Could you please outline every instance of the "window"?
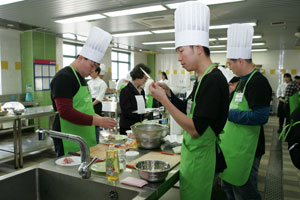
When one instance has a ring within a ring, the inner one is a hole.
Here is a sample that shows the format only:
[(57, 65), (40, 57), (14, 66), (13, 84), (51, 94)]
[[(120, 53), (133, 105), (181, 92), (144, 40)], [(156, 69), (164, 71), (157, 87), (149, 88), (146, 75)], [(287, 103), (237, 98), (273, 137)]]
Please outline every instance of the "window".
[(125, 78), (128, 72), (129, 70), (130, 72), (130, 54), (129, 52), (125, 52), (113, 50), (111, 54), (112, 66), (112, 80), (118, 80), (122, 78)]
[(82, 48), (83, 45), (81, 44), (66, 42), (64, 42), (63, 45), (63, 67), (68, 66), (75, 60), (77, 56), (80, 52)]

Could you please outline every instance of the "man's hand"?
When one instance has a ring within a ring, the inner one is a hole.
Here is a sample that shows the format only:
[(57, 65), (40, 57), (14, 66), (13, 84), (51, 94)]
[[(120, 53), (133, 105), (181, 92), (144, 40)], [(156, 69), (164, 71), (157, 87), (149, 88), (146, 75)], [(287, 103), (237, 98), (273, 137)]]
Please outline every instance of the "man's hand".
[(106, 128), (113, 129), (116, 125), (117, 124), (115, 119), (107, 117), (100, 117), (99, 115), (95, 115), (94, 117), (93, 115), (93, 122), (92, 124), (96, 126), (103, 127), (101, 128)]

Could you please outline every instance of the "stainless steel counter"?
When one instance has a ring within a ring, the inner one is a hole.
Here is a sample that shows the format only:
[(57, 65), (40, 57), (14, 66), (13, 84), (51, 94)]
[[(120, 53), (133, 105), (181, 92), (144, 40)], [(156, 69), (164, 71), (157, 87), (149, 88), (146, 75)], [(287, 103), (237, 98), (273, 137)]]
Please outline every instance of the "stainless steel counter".
[[(62, 177), (73, 177), (68, 179), (68, 184), (77, 189), (81, 193), (86, 193), (88, 189), (91, 190), (91, 189), (84, 186), (88, 185), (92, 185), (99, 184), (96, 188), (100, 188), (97, 190), (104, 190), (103, 196), (98, 196), (99, 199), (115, 199), (107, 197), (108, 190), (113, 190), (119, 192), (119, 199), (126, 199), (126, 195), (122, 190), (131, 191), (135, 192), (134, 200), (151, 199), (158, 199), (172, 187), (179, 179), (179, 165), (175, 166), (169, 173), (165, 180), (161, 182), (155, 183), (149, 183), (141, 188), (131, 186), (122, 184), (121, 185), (119, 181), (111, 182), (107, 180), (105, 174), (98, 174), (92, 173), (91, 179), (82, 179), (78, 173), (78, 166), (68, 167), (62, 166), (55, 164), (55, 160), (59, 158), (55, 158), (48, 161), (39, 164), (30, 168), (23, 169), (0, 177), (0, 184), (5, 182), (5, 180), (10, 179), (12, 180), (13, 177), (19, 176), (19, 182), (21, 180), (20, 174), (25, 173), (35, 168), (49, 171), (58, 175), (60, 182), (56, 183), (59, 184), (67, 180)], [(138, 170), (126, 168), (124, 171), (121, 171), (119, 180), (122, 180), (127, 177), (131, 177), (140, 178), (137, 171)], [(53, 189), (56, 188), (50, 185), (55, 183), (48, 182), (47, 188), (55, 190)], [(149, 151), (139, 149), (140, 156)], [(67, 188), (62, 188), (58, 191), (65, 194)], [(97, 193), (96, 189), (88, 192), (93, 192)], [(73, 199), (83, 199), (78, 196)], [(15, 180), (14, 184), (21, 184)], [(6, 196), (5, 191), (4, 191), (3, 195)], [(38, 187), (37, 185), (32, 187)], [(73, 191), (67, 191), (68, 193)], [(39, 181), (43, 181), (42, 179)]]

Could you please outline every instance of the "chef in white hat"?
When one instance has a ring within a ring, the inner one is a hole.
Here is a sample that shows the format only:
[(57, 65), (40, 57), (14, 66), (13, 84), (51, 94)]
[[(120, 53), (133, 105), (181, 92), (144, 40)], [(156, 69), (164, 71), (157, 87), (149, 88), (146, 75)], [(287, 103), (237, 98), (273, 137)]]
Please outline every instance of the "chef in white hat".
[[(116, 125), (116, 121), (113, 118), (101, 117), (94, 112), (91, 95), (89, 91), (87, 83), (84, 78), (89, 76), (97, 68), (109, 45), (112, 38), (110, 34), (97, 27), (93, 27), (90, 32), (86, 42), (78, 56), (69, 66), (64, 68), (57, 72), (51, 83), (51, 97), (54, 110), (59, 112), (58, 113), (55, 118), (53, 126), (54, 130), (81, 136), (86, 142), (90, 146), (96, 145), (95, 126), (100, 126), (106, 128), (112, 128)], [(73, 142), (65, 140), (61, 141), (56, 139), (54, 143), (57, 156), (60, 156), (69, 152), (76, 152), (80, 150), (78, 145)]]
[[(210, 58), (209, 41), (210, 12), (208, 7), (202, 3), (197, 1), (189, 1), (181, 4), (175, 11), (175, 42), (178, 59), (184, 69), (189, 72), (194, 71), (198, 76), (192, 92), (186, 101), (182, 101), (175, 96), (168, 86), (163, 83), (156, 82), (151, 84), (150, 89), (151, 95), (156, 99), (161, 102), (180, 126), (184, 129), (182, 146), (181, 151), (180, 178), (180, 199), (193, 199), (210, 200), (215, 172), (223, 171), (226, 166), (220, 150), (217, 145), (217, 138), (223, 129), (226, 122), (229, 103), (229, 93), (228, 84), (222, 72), (218, 69), (216, 64), (213, 64)], [(217, 167), (215, 163), (220, 163)], [(216, 162), (216, 156), (218, 161)]]
[(261, 157), (265, 153), (264, 134), (263, 125), (268, 121), (269, 113), (269, 107), (271, 99), (272, 90), (268, 81), (259, 71), (255, 69), (252, 61), (251, 46), (252, 48), (253, 27), (247, 24), (232, 24), (228, 29), (227, 35), (228, 39), (227, 44), (227, 61), (229, 65), (229, 69), (237, 76), (241, 78), (236, 88), (235, 92), (231, 101), (227, 120), (224, 130), (225, 133), (220, 135), (221, 143), (220, 145), (225, 157), (227, 168), (219, 175), (222, 180), (222, 187), (226, 194), (228, 199), (246, 199), (257, 200), (261, 199), (260, 195), (257, 189), (257, 185), (258, 169)]

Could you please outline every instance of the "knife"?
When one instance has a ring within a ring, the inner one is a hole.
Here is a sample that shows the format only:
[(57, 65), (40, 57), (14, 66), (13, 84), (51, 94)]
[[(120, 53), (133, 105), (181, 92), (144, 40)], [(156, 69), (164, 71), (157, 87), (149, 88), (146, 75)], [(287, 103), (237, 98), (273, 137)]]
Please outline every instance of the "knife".
[(148, 77), (146, 78), (153, 80), (147, 72), (145, 71), (140, 67), (141, 71)]
[[(78, 153), (76, 152), (68, 152), (69, 155), (76, 156), (82, 156)], [(102, 162), (106, 160), (104, 159), (100, 159), (98, 157), (96, 162)], [(91, 160), (95, 157), (90, 156), (90, 160)]]

